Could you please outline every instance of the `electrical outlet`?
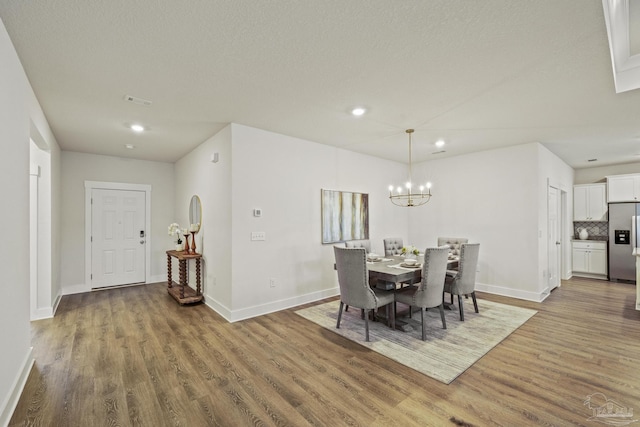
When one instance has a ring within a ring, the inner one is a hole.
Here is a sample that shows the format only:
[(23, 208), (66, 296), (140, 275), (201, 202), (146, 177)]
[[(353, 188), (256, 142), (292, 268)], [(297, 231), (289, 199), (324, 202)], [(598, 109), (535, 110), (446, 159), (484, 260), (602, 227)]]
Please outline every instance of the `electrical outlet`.
[(265, 241), (266, 239), (266, 232), (260, 231), (253, 231), (255, 232), (251, 232), (251, 241)]
[(276, 279), (274, 278), (270, 278), (269, 283), (269, 284), (271, 288), (275, 288), (276, 286)]

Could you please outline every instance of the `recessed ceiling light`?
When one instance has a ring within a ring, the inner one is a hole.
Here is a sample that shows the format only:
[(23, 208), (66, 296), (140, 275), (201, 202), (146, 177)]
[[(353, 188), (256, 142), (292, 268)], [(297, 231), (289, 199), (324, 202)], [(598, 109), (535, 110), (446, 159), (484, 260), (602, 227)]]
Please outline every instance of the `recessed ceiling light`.
[(445, 145), (445, 141), (441, 140), (438, 140), (435, 144), (437, 148), (443, 147)]
[(355, 116), (361, 116), (365, 114), (366, 110), (365, 108), (361, 107), (357, 107), (353, 109), (352, 109), (351, 113)]
[(141, 125), (137, 124), (133, 124), (129, 127), (135, 132), (137, 132), (139, 133), (144, 131), (146, 129)]
[(129, 149), (133, 149), (136, 147), (132, 144), (125, 144), (125, 148)]

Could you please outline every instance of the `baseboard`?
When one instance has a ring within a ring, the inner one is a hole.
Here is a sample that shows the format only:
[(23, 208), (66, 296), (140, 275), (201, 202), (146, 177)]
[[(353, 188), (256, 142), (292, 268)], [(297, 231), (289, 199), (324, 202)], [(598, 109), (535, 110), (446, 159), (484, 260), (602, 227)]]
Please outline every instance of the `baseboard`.
[(205, 304), (210, 308), (215, 311), (230, 322), (235, 322), (247, 319), (294, 307), (308, 303), (339, 295), (339, 288), (335, 287), (328, 289), (310, 293), (254, 306), (236, 310), (231, 310), (209, 297), (205, 296)]
[(31, 370), (34, 364), (35, 360), (33, 356), (33, 348), (30, 347), (21, 368), (16, 377), (8, 395), (0, 409), (0, 426), (8, 426), (23, 390)]
[[(83, 284), (77, 284), (75, 285), (70, 285), (63, 287), (62, 291), (62, 295), (69, 295), (81, 293), (91, 292), (93, 289), (89, 285)], [(162, 275), (156, 275), (151, 277), (143, 284), (149, 284), (162, 282), (166, 282), (166, 276)], [(105, 287), (103, 288), (95, 288), (101, 290), (115, 287)], [(118, 285), (117, 287), (127, 285)], [(139, 285), (138, 283), (133, 285)]]
[(52, 307), (47, 307), (43, 308), (39, 308), (34, 311), (36, 312), (32, 312), (32, 317), (31, 315), (30, 321), (34, 321), (39, 320), (52, 318), (54, 313), (54, 312)]
[(545, 299), (548, 294), (546, 295), (542, 292), (533, 292), (515, 289), (492, 285), (477, 283), (475, 289), (478, 291), (504, 296), (530, 301), (541, 302)]
[(166, 274), (164, 275), (159, 275), (149, 276), (151, 277), (147, 279), (146, 284), (150, 284), (154, 283), (165, 282), (166, 284), (167, 278)]
[(83, 284), (70, 285), (62, 287), (62, 295), (69, 295), (81, 293), (91, 292), (91, 288), (87, 285), (83, 283)]
[(231, 323), (232, 313), (227, 307), (216, 300), (212, 297), (205, 295), (204, 302), (206, 306), (207, 306), (225, 319)]

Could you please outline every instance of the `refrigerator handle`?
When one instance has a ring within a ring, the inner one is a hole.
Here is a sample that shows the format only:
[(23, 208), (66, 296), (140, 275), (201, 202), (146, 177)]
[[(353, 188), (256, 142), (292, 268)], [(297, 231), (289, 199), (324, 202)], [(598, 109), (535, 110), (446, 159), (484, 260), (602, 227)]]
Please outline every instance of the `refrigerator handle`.
[(632, 216), (632, 223), (631, 240), (632, 254), (636, 254), (636, 226), (637, 216)]

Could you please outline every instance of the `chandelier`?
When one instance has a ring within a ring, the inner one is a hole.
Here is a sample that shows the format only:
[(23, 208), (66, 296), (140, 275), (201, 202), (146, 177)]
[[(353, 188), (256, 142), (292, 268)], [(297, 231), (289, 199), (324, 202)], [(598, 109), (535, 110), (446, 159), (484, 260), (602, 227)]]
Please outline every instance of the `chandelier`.
[(412, 134), (415, 129), (407, 129), (406, 132), (409, 136), (409, 181), (405, 183), (406, 191), (401, 187), (398, 186), (394, 194), (394, 185), (389, 186), (389, 198), (394, 205), (405, 207), (415, 207), (420, 206), (428, 202), (431, 197), (431, 183), (427, 182), (425, 186), (421, 185), (418, 187), (419, 193), (413, 189), (412, 172)]

